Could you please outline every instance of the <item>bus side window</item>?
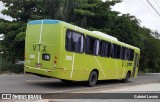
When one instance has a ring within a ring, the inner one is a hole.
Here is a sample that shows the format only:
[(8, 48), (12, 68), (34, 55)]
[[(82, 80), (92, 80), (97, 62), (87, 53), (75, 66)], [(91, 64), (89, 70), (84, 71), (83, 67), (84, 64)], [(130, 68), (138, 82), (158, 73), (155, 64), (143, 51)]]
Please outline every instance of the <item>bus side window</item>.
[(117, 45), (116, 45), (115, 58), (118, 58), (119, 60), (121, 51), (121, 46)]
[(111, 48), (111, 43), (105, 41), (101, 41), (100, 47), (100, 51), (99, 55), (103, 57), (110, 57), (110, 54), (111, 50), (110, 52)]
[(124, 60), (128, 60), (127, 59), (128, 48), (125, 48), (125, 53)]
[(120, 45), (119, 47), (119, 54), (118, 52), (119, 55), (118, 57), (120, 60), (121, 56), (121, 51), (122, 47)]
[(124, 47), (122, 47), (121, 52), (121, 59), (123, 60), (127, 60), (127, 56), (128, 48)]
[(83, 35), (77, 32), (69, 30), (67, 30), (66, 37), (66, 50), (68, 51), (82, 53), (83, 51), (83, 44), (84, 46), (83, 42), (84, 43), (83, 39), (84, 39)]
[(122, 47), (121, 50), (121, 58), (123, 61), (124, 57), (124, 47)]
[(127, 56), (129, 61), (133, 61), (134, 55), (134, 50), (130, 49), (128, 49), (128, 53)]
[(128, 49), (127, 55), (127, 59), (130, 60), (130, 49)]
[(74, 51), (77, 52), (82, 53), (83, 51), (83, 39), (84, 39), (82, 35), (77, 33), (78, 32), (73, 32), (73, 39), (74, 45), (73, 43), (74, 47)]
[(111, 57), (114, 58), (114, 52), (115, 48), (114, 50), (115, 46), (114, 44), (111, 44)]
[(112, 46), (112, 56), (110, 57), (115, 58), (120, 58), (121, 46), (114, 44)]
[(111, 57), (111, 43), (108, 43), (108, 48), (107, 57)]
[(97, 55), (98, 55), (99, 49), (99, 40), (95, 38), (88, 36), (86, 36), (86, 51), (85, 49), (86, 54)]
[(66, 34), (67, 32), (66, 37), (66, 50), (71, 51), (73, 50), (72, 45), (73, 40), (72, 37), (72, 32), (69, 30), (67, 30)]
[(131, 50), (131, 54), (130, 59), (132, 62), (134, 58), (134, 50)]
[(105, 48), (106, 50), (106, 45), (104, 41), (101, 41), (100, 46), (100, 56), (103, 56), (101, 57), (105, 56), (106, 51)]

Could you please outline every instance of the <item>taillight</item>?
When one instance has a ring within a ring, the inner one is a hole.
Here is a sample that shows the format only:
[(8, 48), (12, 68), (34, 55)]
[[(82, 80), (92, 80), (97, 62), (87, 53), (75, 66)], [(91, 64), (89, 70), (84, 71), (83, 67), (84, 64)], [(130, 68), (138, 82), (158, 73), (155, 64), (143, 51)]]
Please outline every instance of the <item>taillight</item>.
[(54, 64), (57, 64), (57, 61), (54, 60)]
[(57, 61), (58, 59), (56, 55), (54, 58), (54, 64), (57, 64)]

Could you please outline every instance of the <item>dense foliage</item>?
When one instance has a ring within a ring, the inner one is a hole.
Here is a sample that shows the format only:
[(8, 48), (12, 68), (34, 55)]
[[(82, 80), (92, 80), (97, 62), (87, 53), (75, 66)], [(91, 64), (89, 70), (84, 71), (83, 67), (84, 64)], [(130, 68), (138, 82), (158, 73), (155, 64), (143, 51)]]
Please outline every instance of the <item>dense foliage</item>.
[(0, 48), (0, 52), (3, 52), (3, 60), (13, 63), (17, 59), (24, 60), (24, 49), (25, 31), (27, 22), (31, 20), (38, 19), (57, 19), (65, 21), (79, 26), (91, 30), (98, 30), (116, 37), (121, 41), (138, 47), (141, 49), (140, 70), (148, 72), (160, 72), (160, 41), (158, 38), (158, 31), (154, 32), (147, 28), (139, 26), (139, 21), (136, 17), (129, 14), (122, 14), (121, 16), (119, 12), (111, 11), (110, 7), (121, 1), (111, 1), (107, 0), (105, 3), (100, 0), (0, 0), (5, 4), (3, 5), (9, 9), (2, 10), (2, 14), (10, 16), (15, 20), (11, 21), (0, 19), (0, 34), (5, 34), (5, 40), (1, 41)]

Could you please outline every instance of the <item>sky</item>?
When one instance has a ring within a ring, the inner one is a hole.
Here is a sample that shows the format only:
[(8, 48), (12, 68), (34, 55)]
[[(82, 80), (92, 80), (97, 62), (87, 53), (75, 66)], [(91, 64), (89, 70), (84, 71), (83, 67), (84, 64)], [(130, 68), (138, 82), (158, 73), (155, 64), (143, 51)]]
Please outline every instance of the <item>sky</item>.
[[(143, 26), (144, 26), (151, 29), (152, 30), (158, 30), (156, 31), (160, 32), (160, 0), (149, 0), (148, 1), (154, 6), (152, 8), (151, 6), (147, 1), (147, 0), (122, 0), (124, 1), (120, 3), (117, 3), (114, 7), (113, 5), (112, 10), (121, 12), (123, 14), (129, 13), (131, 15), (136, 16), (136, 18), (140, 20), (140, 25)], [(3, 15), (0, 13), (0, 18), (4, 18), (8, 20), (12, 20), (12, 18), (5, 15)], [(2, 2), (0, 2), (0, 12), (5, 8), (6, 7), (4, 7)], [(106, 0), (102, 0), (104, 1)]]
[(6, 20), (10, 20), (11, 22), (12, 18), (11, 17), (4, 15), (1, 14), (1, 11), (6, 8), (4, 7), (2, 2), (0, 0), (0, 18), (5, 18)]
[[(152, 7), (147, 1), (147, 0), (122, 0), (124, 1), (121, 3), (117, 3), (113, 8), (112, 6), (112, 10), (117, 11), (118, 11), (124, 14), (129, 13), (131, 15), (136, 16), (136, 18), (140, 20), (140, 25), (143, 26), (144, 26), (151, 29), (152, 30), (157, 30), (160, 34), (160, 0), (148, 0), (148, 1), (152, 4), (154, 8), (152, 8)], [(155, 10), (156, 8), (156, 12)]]

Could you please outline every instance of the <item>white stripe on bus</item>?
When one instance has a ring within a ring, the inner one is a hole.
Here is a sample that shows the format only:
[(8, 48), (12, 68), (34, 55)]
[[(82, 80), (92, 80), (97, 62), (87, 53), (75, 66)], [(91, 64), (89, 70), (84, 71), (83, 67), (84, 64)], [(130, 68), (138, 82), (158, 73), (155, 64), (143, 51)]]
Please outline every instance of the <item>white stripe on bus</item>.
[(73, 53), (72, 62), (72, 68), (70, 78), (72, 78), (74, 67), (74, 61), (75, 53)]
[(40, 35), (39, 44), (41, 44), (42, 33), (43, 29), (43, 19), (42, 22), (40, 31)]
[(98, 64), (102, 71), (105, 78), (106, 78), (106, 76), (98, 60), (95, 55), (95, 58)]
[(117, 60), (115, 59), (116, 64), (117, 74), (117, 78), (118, 76), (118, 71)]
[[(42, 34), (43, 28), (43, 19), (42, 21), (40, 32), (39, 43), (40, 45), (41, 43)], [(38, 51), (38, 63), (40, 63), (40, 51)]]
[(123, 73), (122, 77), (124, 77), (125, 68), (124, 66)]
[(38, 51), (38, 63), (40, 63), (40, 51)]
[(126, 67), (125, 66), (125, 61), (123, 61), (123, 73), (122, 77), (124, 77)]

